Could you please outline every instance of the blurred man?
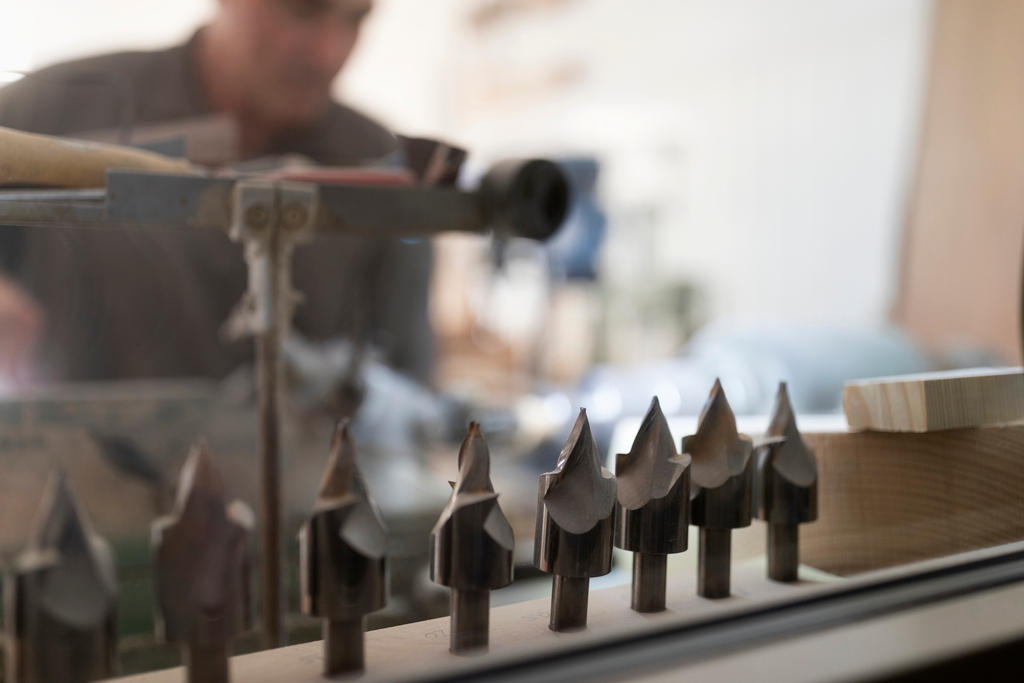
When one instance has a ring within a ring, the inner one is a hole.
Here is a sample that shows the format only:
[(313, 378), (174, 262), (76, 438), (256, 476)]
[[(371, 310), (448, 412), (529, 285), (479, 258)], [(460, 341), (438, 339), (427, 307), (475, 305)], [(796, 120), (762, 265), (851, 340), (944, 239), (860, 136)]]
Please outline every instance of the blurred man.
[[(370, 0), (221, 0), (221, 12), (207, 30), (200, 32), (196, 47), (200, 64), (200, 78), (214, 108), (234, 114), (241, 126), (243, 152), (258, 154), (273, 148), (275, 142), (292, 131), (322, 123), (355, 126), (345, 137), (351, 139), (350, 144), (367, 144), (358, 151), (363, 155), (383, 155), (393, 150), (393, 143), (382, 130), (338, 106), (328, 114), (330, 86), (354, 49), (361, 25), (371, 8)], [(343, 110), (348, 115), (342, 120), (337, 119)]]
[[(236, 123), (241, 159), (296, 153), (331, 166), (393, 163), (402, 156), (397, 139), (374, 121), (330, 99), (330, 85), (350, 56), (372, 0), (219, 0), (215, 18), (184, 45), (161, 51), (110, 54), (48, 67), (0, 90), (0, 125), (41, 133), (69, 135), (134, 128), (224, 114)], [(223, 235), (199, 231), (94, 231), (0, 229), (0, 355), (0, 371), (30, 355), (30, 378), (52, 380), (185, 376), (221, 377), (248, 359), (250, 343), (225, 344), (216, 333), (245, 289), (246, 274), (240, 248)], [(314, 340), (342, 336), (376, 345), (391, 364), (423, 380), (428, 376), (432, 351), (425, 304), (430, 260), (429, 245), (368, 238), (322, 238), (295, 251), (295, 286), (307, 296), (296, 315), (295, 330)]]

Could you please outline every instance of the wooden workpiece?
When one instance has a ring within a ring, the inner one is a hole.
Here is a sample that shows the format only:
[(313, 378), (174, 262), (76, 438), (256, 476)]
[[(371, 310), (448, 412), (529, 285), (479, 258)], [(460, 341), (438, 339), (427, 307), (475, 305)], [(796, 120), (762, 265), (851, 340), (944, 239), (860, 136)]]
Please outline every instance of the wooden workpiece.
[(1024, 372), (1019, 368), (994, 368), (950, 371), (852, 381), (844, 386), (843, 405), (851, 430), (868, 429), (893, 432), (921, 432), (1001, 424), (1024, 419)]
[(19, 185), (82, 188), (104, 187), (106, 183), (106, 171), (110, 168), (172, 173), (188, 173), (192, 169), (188, 162), (135, 148), (42, 135), (0, 127), (0, 185)]
[[(740, 608), (756, 602), (787, 598), (829, 579), (812, 571), (803, 575), (804, 581), (797, 584), (782, 584), (766, 580), (764, 576), (764, 557), (758, 557), (734, 566), (733, 595), (723, 600), (707, 600), (695, 596), (696, 576), (692, 573), (669, 573), (666, 611), (647, 615), (630, 610), (631, 587), (628, 583), (590, 592), (587, 630), (583, 632), (559, 633), (548, 629), (550, 599), (541, 598), (491, 609), (491, 639), (488, 657), (502, 657), (525, 651), (564, 646), (573, 640), (586, 639), (604, 633), (641, 629), (659, 619), (695, 619), (724, 610)], [(459, 657), (448, 652), (449, 618), (443, 617), (366, 632), (366, 671), (359, 681), (380, 681), (427, 674), (453, 673), (473, 666), (478, 657)], [(291, 683), (322, 683), (322, 646), (319, 641), (233, 657), (230, 663), (233, 679), (253, 683), (287, 681)], [(118, 679), (122, 683), (177, 683), (182, 680), (182, 669), (175, 668)]]
[(1024, 539), (1024, 425), (947, 430), (927, 433), (843, 432), (829, 433), (804, 433), (804, 439), (818, 457), (819, 520), (801, 527), (801, 561), (828, 572), (844, 575)]

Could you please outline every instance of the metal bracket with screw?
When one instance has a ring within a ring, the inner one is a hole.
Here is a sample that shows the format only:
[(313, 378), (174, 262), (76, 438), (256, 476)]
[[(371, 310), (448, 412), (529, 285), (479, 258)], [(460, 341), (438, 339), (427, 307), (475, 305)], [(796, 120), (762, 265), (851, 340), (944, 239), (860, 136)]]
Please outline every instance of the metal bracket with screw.
[(294, 307), (299, 299), (291, 286), (291, 262), (294, 245), (313, 238), (318, 206), (318, 189), (314, 184), (253, 178), (240, 180), (234, 185), (230, 237), (244, 244), (248, 275), (248, 291), (226, 326), (229, 336), (251, 335), (255, 337), (257, 385), (259, 401), (262, 534), (261, 543), (261, 580), (263, 645), (269, 648), (283, 644), (281, 625), (282, 597), (280, 589), (281, 548), (280, 455), (280, 426), (279, 393), (282, 382), (281, 346), (290, 325)]

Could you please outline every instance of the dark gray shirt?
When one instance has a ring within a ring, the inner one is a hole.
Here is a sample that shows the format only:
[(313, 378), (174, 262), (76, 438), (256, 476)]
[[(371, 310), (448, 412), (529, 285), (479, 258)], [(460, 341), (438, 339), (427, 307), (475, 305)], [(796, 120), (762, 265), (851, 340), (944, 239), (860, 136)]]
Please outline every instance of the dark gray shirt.
[[(245, 289), (246, 271), (240, 248), (224, 235), (205, 231), (120, 231), (0, 227), (0, 265), (45, 308), (47, 319), (34, 373), (44, 380), (72, 380), (189, 376), (221, 377), (251, 358), (251, 342), (223, 342), (217, 332)], [(389, 363), (423, 380), (428, 378), (433, 350), (426, 306), (431, 257), (429, 243), (349, 236), (329, 236), (296, 248), (293, 280), (306, 299), (296, 310), (294, 329), (313, 340), (341, 336), (368, 341), (382, 350)], [(0, 90), (0, 126), (63, 136), (88, 131), (136, 126), (213, 114), (199, 84), (194, 37), (184, 45), (161, 51), (119, 53), (79, 60), (46, 68)], [(275, 141), (266, 154), (298, 153), (325, 165), (357, 165), (396, 154), (396, 138), (372, 120), (349, 108), (334, 102), (315, 126), (292, 132)]]

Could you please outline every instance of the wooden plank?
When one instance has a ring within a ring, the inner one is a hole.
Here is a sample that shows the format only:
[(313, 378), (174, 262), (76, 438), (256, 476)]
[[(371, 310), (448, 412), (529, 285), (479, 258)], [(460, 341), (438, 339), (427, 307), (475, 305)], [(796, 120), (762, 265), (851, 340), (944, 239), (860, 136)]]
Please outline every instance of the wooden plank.
[(106, 183), (106, 171), (111, 168), (172, 173), (188, 173), (192, 169), (188, 162), (134, 148), (37, 134), (0, 127), (0, 154), (5, 159), (0, 174), (0, 184), (54, 187), (89, 188), (104, 187)]
[[(812, 570), (802, 572), (800, 583), (786, 584), (768, 581), (765, 577), (764, 557), (757, 557), (734, 567), (733, 595), (728, 599), (710, 600), (696, 596), (696, 576), (691, 572), (671, 574), (667, 590), (667, 611), (643, 615), (630, 609), (630, 585), (626, 584), (590, 592), (588, 627), (584, 632), (558, 633), (548, 629), (550, 600), (544, 597), (491, 609), (491, 644), (487, 657), (508, 655), (629, 629), (641, 629), (656, 621), (668, 619), (693, 619), (723, 610), (740, 609), (755, 602), (785, 599), (815, 586), (833, 583), (831, 579)], [(427, 670), (456, 672), (477, 658), (449, 654), (449, 617), (444, 617), (367, 632), (366, 637), (366, 671), (360, 681), (393, 680)], [(232, 680), (254, 683), (285, 681), (296, 683), (322, 682), (322, 643), (318, 641), (233, 657), (231, 663)], [(183, 669), (175, 668), (117, 679), (123, 683), (169, 683), (183, 680)]]
[[(908, 666), (964, 654), (1018, 637), (1022, 628), (1017, 605), (1021, 589), (1013, 586), (996, 600), (987, 599), (998, 593), (991, 590), (846, 625), (696, 660), (678, 669), (633, 677), (645, 681), (736, 681), (758, 676), (775, 680), (856, 680), (894, 674)], [(492, 625), (501, 635), (488, 655), (507, 662), (523, 656), (541, 657), (571, 646), (592, 646), (658, 626), (658, 620), (682, 625), (710, 614), (738, 615), (755, 603), (760, 605), (786, 603), (796, 597), (825, 596), (833, 592), (906, 576), (910, 568), (888, 569), (862, 577), (838, 580), (801, 569), (802, 584), (763, 583), (764, 557), (736, 566), (738, 596), (724, 601), (701, 600), (691, 594), (681, 600), (679, 590), (692, 591), (695, 576), (671, 575), (669, 613), (642, 616), (623, 607), (628, 601), (628, 585), (591, 592), (592, 603), (600, 606), (585, 633), (561, 634), (546, 631), (545, 600), (535, 600), (492, 610)], [(375, 653), (373, 665), (360, 680), (390, 680), (427, 675), (432, 678), (468, 672), (479, 661), (479, 657), (458, 657), (445, 652), (444, 618), (369, 632), (368, 647)], [(319, 641), (232, 658), (233, 679), (255, 682), (286, 680), (299, 683), (325, 680), (316, 673), (321, 660)], [(913, 572), (933, 571), (1020, 551), (1024, 544), (1012, 544), (959, 556), (938, 559), (914, 565)], [(161, 683), (182, 680), (180, 667), (117, 680), (130, 683)], [(978, 622), (968, 629), (961, 628), (967, 617)], [(517, 646), (513, 640), (526, 636)]]
[(1009, 423), (1024, 418), (1024, 372), (1019, 368), (982, 368), (859, 380), (846, 383), (843, 394), (844, 408), (850, 428), (854, 430), (868, 429), (897, 432), (921, 432)]
[(839, 576), (1024, 539), (1024, 426), (973, 428), (922, 433), (853, 432), (849, 433), (804, 433), (804, 439), (815, 452), (819, 470), (819, 520), (801, 527), (801, 561)]

